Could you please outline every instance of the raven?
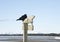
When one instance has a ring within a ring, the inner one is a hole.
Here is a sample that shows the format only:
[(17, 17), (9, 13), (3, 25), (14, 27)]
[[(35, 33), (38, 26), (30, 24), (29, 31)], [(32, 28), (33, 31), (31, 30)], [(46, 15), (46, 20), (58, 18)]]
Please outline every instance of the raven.
[(20, 20), (24, 21), (27, 17), (27, 15), (26, 14), (22, 15), (18, 20), (17, 18), (17, 21)]

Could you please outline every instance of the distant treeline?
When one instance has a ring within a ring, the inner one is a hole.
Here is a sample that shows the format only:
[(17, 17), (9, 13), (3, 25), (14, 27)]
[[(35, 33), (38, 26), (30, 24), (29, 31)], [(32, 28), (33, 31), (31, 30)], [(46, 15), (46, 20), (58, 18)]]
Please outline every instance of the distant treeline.
[[(28, 34), (28, 36), (60, 36), (60, 34), (52, 33), (48, 34)], [(0, 36), (23, 36), (23, 34), (0, 34)]]

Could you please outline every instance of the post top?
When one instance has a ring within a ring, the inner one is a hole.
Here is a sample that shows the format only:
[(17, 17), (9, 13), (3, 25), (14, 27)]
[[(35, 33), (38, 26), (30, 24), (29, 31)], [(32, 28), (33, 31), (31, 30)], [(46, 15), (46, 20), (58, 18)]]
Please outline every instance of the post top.
[(27, 23), (33, 23), (33, 18), (34, 20), (35, 16), (29, 16), (22, 22)]

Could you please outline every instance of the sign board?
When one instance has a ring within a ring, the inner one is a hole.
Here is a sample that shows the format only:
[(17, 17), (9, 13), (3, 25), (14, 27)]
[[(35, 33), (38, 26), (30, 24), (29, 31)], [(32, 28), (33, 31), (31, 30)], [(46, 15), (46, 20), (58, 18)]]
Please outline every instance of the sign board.
[[(27, 24), (28, 28), (27, 30), (33, 30), (34, 26), (33, 25), (33, 19), (36, 17), (34, 16), (30, 16), (26, 18), (23, 22), (23, 23), (27, 23), (28, 25)], [(23, 29), (24, 31), (24, 27), (23, 25)]]

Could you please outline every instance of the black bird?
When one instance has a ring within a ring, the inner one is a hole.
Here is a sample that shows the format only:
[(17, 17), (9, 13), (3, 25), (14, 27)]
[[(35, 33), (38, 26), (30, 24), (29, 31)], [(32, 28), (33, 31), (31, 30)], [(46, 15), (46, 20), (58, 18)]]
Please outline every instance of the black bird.
[(18, 20), (17, 18), (17, 21), (20, 20), (24, 21), (27, 17), (27, 15), (26, 14), (22, 15)]

